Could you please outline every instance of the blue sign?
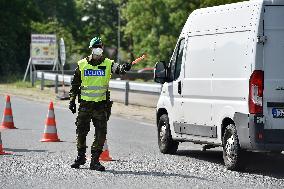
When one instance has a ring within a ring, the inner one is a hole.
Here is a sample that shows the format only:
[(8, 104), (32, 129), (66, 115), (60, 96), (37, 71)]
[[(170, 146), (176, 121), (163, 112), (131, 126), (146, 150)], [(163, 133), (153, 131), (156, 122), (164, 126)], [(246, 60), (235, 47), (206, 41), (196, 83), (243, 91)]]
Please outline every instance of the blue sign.
[(84, 76), (105, 76), (105, 70), (95, 70), (87, 69), (89, 70), (84, 70)]
[(273, 108), (272, 111), (273, 118), (284, 118), (284, 109), (278, 108)]

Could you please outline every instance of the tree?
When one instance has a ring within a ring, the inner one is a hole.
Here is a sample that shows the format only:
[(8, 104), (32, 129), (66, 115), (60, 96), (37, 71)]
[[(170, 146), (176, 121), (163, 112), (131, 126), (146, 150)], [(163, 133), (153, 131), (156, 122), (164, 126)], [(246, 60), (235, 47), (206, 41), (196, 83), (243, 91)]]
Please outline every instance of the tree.
[(123, 9), (123, 16), (126, 20), (127, 23), (124, 29), (126, 37), (131, 38), (133, 49), (134, 54), (139, 55), (145, 52), (148, 56), (147, 61), (142, 64), (138, 64), (141, 66), (154, 66), (154, 63), (159, 60), (169, 60), (169, 54), (173, 51), (177, 39), (184, 23), (185, 23), (188, 16), (190, 12), (194, 10), (199, 5), (199, 1), (195, 0), (185, 2), (182, 0), (148, 0), (144, 1), (136, 0), (129, 0), (126, 5)]
[(45, 23), (56, 20), (59, 24), (67, 28), (75, 36), (78, 30), (77, 25), (78, 27), (78, 22), (79, 22), (77, 17), (78, 13), (76, 8), (76, 4), (74, 0), (63, 0), (59, 1), (51, 0), (34, 0), (35, 3), (39, 10), (41, 15), (41, 19), (40, 22)]
[(72, 52), (73, 36), (77, 31), (76, 27), (77, 22), (76, 17), (76, 9), (74, 0), (55, 1), (53, 0), (15, 0), (11, 1), (7, 0), (1, 0), (0, 3), (0, 56), (0, 76), (2, 80), (7, 76), (16, 75), (24, 73), (28, 61), (30, 49), (30, 39), (31, 33), (57, 33), (61, 36), (67, 39), (68, 48)]
[(226, 4), (239, 2), (244, 1), (246, 0), (201, 0), (201, 7), (209, 7), (213, 6), (222, 5)]
[[(71, 60), (75, 62), (79, 57), (86, 56), (89, 52), (88, 47), (90, 39), (94, 36), (99, 35), (101, 36), (106, 47), (116, 47), (118, 41), (117, 37), (118, 25), (118, 12), (120, 9), (121, 15), (121, 51), (129, 58), (128, 62), (144, 53), (148, 55), (147, 60), (137, 64), (137, 67), (154, 66), (155, 62), (162, 60), (168, 61), (173, 50), (178, 37), (183, 26), (189, 14), (197, 8), (211, 6), (242, 1), (242, 0), (149, 0), (65, 0), (58, 1), (51, 0), (0, 0), (0, 77), (4, 77), (12, 74), (24, 73), (29, 57), (30, 39), (31, 33), (56, 33), (58, 38), (63, 37), (65, 41), (67, 50), (67, 62)], [(69, 58), (74, 55), (75, 58)]]
[(97, 36), (101, 37), (105, 46), (110, 47), (116, 46), (117, 42), (117, 29), (118, 11), (118, 7), (116, 3), (112, 0), (105, 1), (105, 0), (81, 0), (77, 2), (77, 7), (79, 10), (78, 16), (80, 20), (80, 29), (77, 34), (79, 40), (77, 40), (80, 44), (81, 53), (86, 53), (86, 49), (88, 49), (89, 42), (93, 36)]
[(70, 56), (75, 54), (77, 58), (82, 56), (78, 55), (79, 52), (79, 46), (75, 40), (78, 36), (79, 30), (80, 22), (78, 16), (79, 8), (78, 10), (76, 4), (74, 0), (64, 0), (60, 1), (48, 0), (34, 0), (37, 6), (41, 13), (41, 20), (36, 22), (32, 22), (31, 29), (32, 33), (47, 34), (56, 34), (57, 38), (57, 41), (59, 44), (60, 38), (63, 38), (65, 43), (67, 56), (67, 64), (71, 61)]
[(36, 6), (32, 0), (24, 0), (26, 1), (18, 0), (12, 0), (14, 1), (6, 0), (1, 0), (0, 3), (0, 52), (0, 76), (2, 79), (10, 75), (16, 75), (21, 72), (24, 72), (24, 70), (28, 61), (29, 54), (30, 34), (30, 28), (31, 20), (39, 20), (39, 11)]

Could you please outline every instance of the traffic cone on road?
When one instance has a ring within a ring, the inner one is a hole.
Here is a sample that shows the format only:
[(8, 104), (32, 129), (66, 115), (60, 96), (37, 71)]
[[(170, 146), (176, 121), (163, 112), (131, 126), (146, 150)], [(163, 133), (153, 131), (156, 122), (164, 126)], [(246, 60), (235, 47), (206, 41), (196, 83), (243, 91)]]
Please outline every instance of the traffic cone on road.
[(10, 154), (10, 153), (5, 152), (3, 149), (1, 137), (1, 131), (0, 133), (0, 155)]
[(55, 116), (54, 111), (53, 102), (50, 102), (50, 103), (46, 120), (44, 133), (43, 134), (43, 139), (42, 137), (41, 142), (60, 142), (60, 139), (58, 138), (56, 126)]
[(2, 123), (1, 124), (0, 129), (16, 129), (15, 125), (14, 127), (13, 117), (12, 110), (11, 106), (10, 97), (8, 94), (6, 97), (5, 109), (3, 115)]
[(103, 152), (101, 154), (99, 159), (102, 161), (112, 161), (112, 158), (110, 156), (107, 143), (107, 139), (106, 138), (103, 148)]

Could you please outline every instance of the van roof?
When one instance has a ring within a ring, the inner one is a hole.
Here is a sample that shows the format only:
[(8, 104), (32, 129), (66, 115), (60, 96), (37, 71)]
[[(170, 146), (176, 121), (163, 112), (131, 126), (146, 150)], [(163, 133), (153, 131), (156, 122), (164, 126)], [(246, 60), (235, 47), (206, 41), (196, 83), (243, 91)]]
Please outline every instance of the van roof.
[(263, 1), (265, 5), (284, 5), (284, 1), (282, 0), (250, 0), (253, 1), (261, 1), (262, 2)]
[(257, 31), (261, 12), (264, 5), (284, 5), (284, 0), (252, 0), (230, 4), (204, 8), (198, 9), (192, 12), (188, 18), (182, 31), (180, 37), (184, 37), (187, 35), (200, 35), (239, 31), (253, 30)]

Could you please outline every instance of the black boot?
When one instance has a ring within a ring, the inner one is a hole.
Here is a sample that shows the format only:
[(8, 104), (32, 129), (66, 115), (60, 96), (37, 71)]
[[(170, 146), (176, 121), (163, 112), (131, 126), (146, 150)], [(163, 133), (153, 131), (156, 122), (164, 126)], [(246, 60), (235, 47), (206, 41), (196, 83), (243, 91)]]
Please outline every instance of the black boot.
[(101, 152), (92, 152), (92, 156), (90, 165), (90, 169), (92, 170), (101, 171), (105, 171), (105, 167), (104, 166), (100, 164), (99, 159), (99, 155), (100, 157)]
[(86, 162), (86, 157), (85, 152), (86, 154), (86, 149), (82, 149), (84, 150), (78, 150), (78, 155), (75, 160), (73, 164), (72, 163), (71, 168), (75, 168), (77, 169), (81, 166), (79, 165), (84, 165)]
[(105, 167), (102, 165), (101, 165), (99, 161), (95, 162), (96, 161), (91, 161), (90, 168), (92, 170), (101, 171), (105, 171)]

